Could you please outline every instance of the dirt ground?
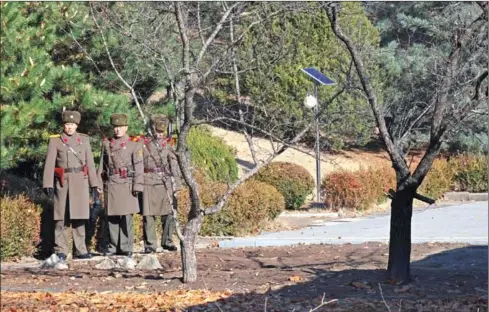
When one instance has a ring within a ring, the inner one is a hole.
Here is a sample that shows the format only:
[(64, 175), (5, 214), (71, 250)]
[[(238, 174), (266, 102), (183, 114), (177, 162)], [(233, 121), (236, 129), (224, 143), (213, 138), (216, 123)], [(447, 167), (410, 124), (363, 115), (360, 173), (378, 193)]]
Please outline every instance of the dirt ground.
[[(402, 311), (459, 311), (487, 311), (488, 268), (487, 257), (487, 246), (470, 246), (463, 244), (449, 244), (437, 243), (412, 245), (412, 283), (405, 285), (393, 285), (386, 280), (385, 273), (388, 257), (388, 246), (380, 243), (367, 243), (358, 245), (305, 245), (283, 247), (228, 249), (208, 248), (198, 250), (198, 281), (191, 284), (181, 283), (180, 253), (162, 253), (157, 256), (164, 269), (153, 271), (129, 270), (98, 270), (94, 267), (103, 257), (86, 261), (77, 260), (70, 262), (68, 270), (61, 271), (31, 267), (20, 268), (13, 263), (2, 263), (1, 281), (2, 297), (2, 311), (37, 311), (44, 301), (33, 295), (48, 292), (51, 305), (54, 293), (77, 294), (104, 294), (109, 301), (112, 295), (129, 292), (139, 296), (151, 296), (167, 294), (172, 291), (200, 291), (225, 294), (211, 302), (207, 299), (206, 304), (183, 304), (181, 300), (170, 310), (207, 311), (263, 311), (264, 302), (270, 307), (267, 311), (306, 311), (319, 305), (324, 295), (325, 301), (334, 299), (338, 300), (317, 311), (387, 311), (385, 304), (392, 305), (394, 311), (398, 311), (399, 302), (405, 302)], [(440, 308), (414, 309), (418, 304), (429, 308), (430, 304)], [(20, 294), (26, 294), (23, 299), (19, 301)], [(143, 255), (135, 255), (137, 261)], [(90, 307), (89, 299), (86, 306)]]

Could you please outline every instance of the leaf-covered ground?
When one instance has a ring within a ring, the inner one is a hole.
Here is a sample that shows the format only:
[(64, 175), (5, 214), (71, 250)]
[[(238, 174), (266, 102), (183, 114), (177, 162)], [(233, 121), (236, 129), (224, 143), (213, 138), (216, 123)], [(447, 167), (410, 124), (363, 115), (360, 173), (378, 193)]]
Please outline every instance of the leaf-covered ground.
[(459, 244), (429, 244), (413, 245), (412, 260), (413, 282), (407, 285), (393, 285), (385, 280), (385, 272), (388, 248), (385, 244), (369, 243), (358, 245), (320, 245), (285, 247), (233, 249), (203, 249), (198, 251), (199, 275), (198, 282), (191, 284), (182, 284), (179, 278), (181, 274), (179, 253), (164, 253), (159, 255), (159, 260), (164, 269), (155, 271), (127, 270), (98, 270), (94, 268), (101, 258), (90, 261), (72, 261), (68, 270), (62, 271), (39, 269), (33, 264), (2, 263), (1, 282), (2, 294), (1, 303), (2, 311), (240, 311), (308, 311), (315, 308), (319, 311), (390, 311), (416, 311), (487, 311), (487, 246), (470, 246)]

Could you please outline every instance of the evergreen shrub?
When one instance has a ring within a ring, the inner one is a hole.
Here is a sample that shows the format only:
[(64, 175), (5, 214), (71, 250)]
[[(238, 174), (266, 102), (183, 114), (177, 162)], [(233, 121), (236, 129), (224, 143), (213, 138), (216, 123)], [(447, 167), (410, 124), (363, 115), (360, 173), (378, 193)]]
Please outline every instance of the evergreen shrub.
[(225, 143), (222, 139), (212, 135), (211, 131), (206, 126), (199, 126), (191, 129), (187, 139), (193, 165), (202, 170), (204, 174), (214, 181), (228, 182), (227, 181), (233, 182), (237, 180), (238, 174), (238, 167), (234, 157), (232, 148), (225, 144)]
[(479, 155), (461, 154), (454, 157), (452, 157), (449, 161), (451, 167), (454, 172), (453, 180), (453, 189), (457, 191), (480, 192), (488, 192), (488, 155)]
[(0, 235), (0, 260), (4, 261), (5, 259), (19, 258), (23, 256), (32, 256), (36, 250), (36, 246), (40, 240), (39, 234), (40, 232), (40, 207), (34, 203), (24, 195), (18, 195), (14, 197), (8, 196), (2, 197), (1, 212)]
[(445, 159), (441, 158), (435, 160), (430, 170), (426, 176), (422, 183), (418, 189), (418, 193), (428, 197), (436, 200), (441, 198), (445, 192), (449, 191), (452, 187), (454, 175), (455, 173), (450, 163)]
[[(257, 233), (265, 224), (269, 220), (276, 218), (285, 207), (284, 199), (280, 192), (270, 185), (256, 180), (248, 180), (237, 188), (221, 211), (213, 215), (205, 216), (200, 235), (228, 235), (239, 236)], [(210, 181), (201, 173), (196, 173), (196, 179), (198, 182), (202, 205), (208, 207), (214, 205), (227, 190), (227, 185), (223, 183)], [(178, 201), (179, 221), (181, 226), (186, 224), (190, 204), (188, 188), (177, 194)]]
[(312, 194), (315, 184), (314, 179), (306, 169), (299, 165), (287, 162), (273, 162), (258, 172), (254, 179), (267, 183), (275, 187), (283, 196), (285, 200), (285, 207), (288, 209), (298, 209), (303, 205), (307, 197)]

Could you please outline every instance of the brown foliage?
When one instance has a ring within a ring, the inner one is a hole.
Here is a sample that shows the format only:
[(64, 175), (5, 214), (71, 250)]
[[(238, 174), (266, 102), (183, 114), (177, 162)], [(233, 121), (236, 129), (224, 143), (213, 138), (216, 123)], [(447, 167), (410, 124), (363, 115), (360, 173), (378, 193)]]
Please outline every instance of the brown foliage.
[(367, 209), (373, 205), (382, 202), (386, 197), (386, 192), (391, 188), (395, 189), (395, 173), (393, 169), (387, 166), (381, 166), (376, 168), (371, 167), (353, 172), (343, 170), (326, 175), (322, 183), (322, 187), (325, 193), (325, 203), (330, 207), (334, 208)]

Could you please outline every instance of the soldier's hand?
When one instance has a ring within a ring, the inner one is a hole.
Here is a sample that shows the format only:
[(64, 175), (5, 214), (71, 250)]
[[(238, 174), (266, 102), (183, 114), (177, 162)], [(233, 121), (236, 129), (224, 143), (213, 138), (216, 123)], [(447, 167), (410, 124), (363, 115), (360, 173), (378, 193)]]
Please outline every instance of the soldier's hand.
[(45, 188), (43, 189), (45, 194), (49, 197), (53, 196), (54, 194), (54, 189), (52, 188)]
[(101, 189), (97, 187), (92, 187), (91, 189), (93, 193), (98, 192), (96, 193), (101, 193)]
[(140, 191), (132, 191), (132, 195), (135, 197), (137, 197), (139, 195)]

